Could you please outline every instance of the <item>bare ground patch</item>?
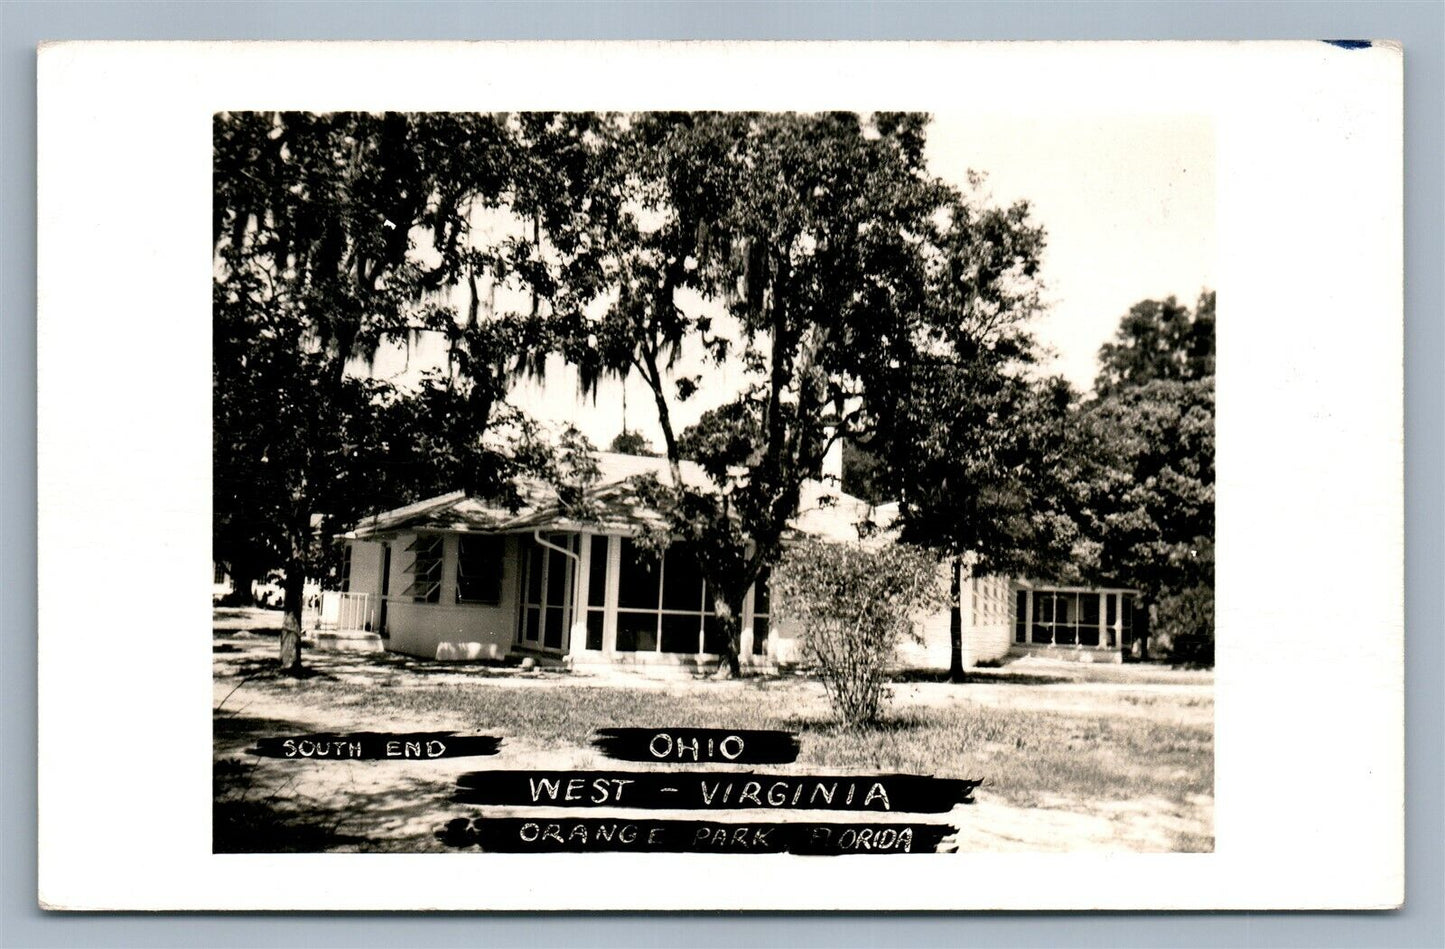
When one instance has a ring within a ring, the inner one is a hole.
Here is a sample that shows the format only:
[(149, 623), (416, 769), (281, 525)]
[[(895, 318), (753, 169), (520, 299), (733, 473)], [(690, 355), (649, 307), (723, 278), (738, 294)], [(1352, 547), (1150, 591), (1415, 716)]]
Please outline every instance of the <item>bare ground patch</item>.
[[(836, 728), (819, 685), (796, 677), (724, 682), (650, 679), (611, 672), (595, 675), (419, 661), (398, 656), (309, 652), (310, 677), (296, 681), (274, 671), (275, 640), (263, 634), (220, 630), (216, 642), (236, 647), (215, 653), (216, 849), (436, 851), (435, 829), (450, 818), (474, 812), (449, 800), (457, 774), (482, 767), (560, 769), (612, 766), (589, 745), (593, 730), (608, 726), (782, 728), (802, 732), (802, 751), (797, 764), (767, 769), (789, 772), (902, 772), (983, 779), (976, 803), (949, 814), (961, 851), (1207, 851), (1213, 848), (1213, 687), (1194, 680), (1025, 684), (1000, 681), (898, 683), (888, 720), (860, 733)], [(486, 733), (504, 738), (500, 756), (426, 761), (299, 761), (257, 758), (244, 753), (257, 736), (360, 730)]]

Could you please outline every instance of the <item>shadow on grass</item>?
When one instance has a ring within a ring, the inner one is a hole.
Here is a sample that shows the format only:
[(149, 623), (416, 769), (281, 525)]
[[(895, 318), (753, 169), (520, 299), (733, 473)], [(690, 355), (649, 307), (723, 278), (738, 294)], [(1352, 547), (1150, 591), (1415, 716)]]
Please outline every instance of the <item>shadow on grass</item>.
[(552, 670), (535, 669), (525, 673), (521, 672), (518, 664), (494, 660), (479, 660), (462, 662), (430, 661), (408, 657), (393, 656), (383, 658), (378, 656), (367, 665), (388, 671), (404, 672), (422, 677), (454, 676), (474, 676), (480, 678), (505, 677), (520, 675), (538, 676)]
[(800, 733), (824, 736), (853, 736), (858, 737), (910, 733), (935, 727), (936, 723), (928, 714), (913, 711), (900, 714), (886, 713), (874, 721), (850, 727), (833, 717), (805, 716), (793, 716), (785, 719), (785, 726)]
[(1015, 672), (1004, 670), (977, 669), (968, 671), (969, 681), (980, 682), (989, 682), (1026, 685), (1047, 685), (1076, 682), (1077, 680), (1071, 677), (1040, 674)]
[[(323, 681), (339, 681), (338, 677), (330, 672), (311, 665), (304, 665), (298, 673), (285, 672), (276, 658), (270, 656), (263, 658), (258, 657), (241, 659), (231, 664), (226, 670), (226, 675), (250, 680), (283, 679), (299, 679), (303, 680), (316, 679)], [(230, 652), (234, 650), (213, 648), (213, 652)]]
[(297, 793), (295, 779), (308, 773), (288, 766), (315, 767), (315, 762), (284, 762), (279, 768), (274, 760), (253, 758), (244, 752), (257, 738), (308, 734), (316, 730), (313, 726), (291, 720), (246, 716), (214, 718), (213, 734), (218, 756), (213, 765), (213, 853), (263, 853), (437, 849), (427, 843), (449, 800), (450, 782), (414, 778), (387, 783), (382, 787), (360, 787), (347, 781), (340, 770), (335, 771), (337, 781), (323, 792)]
[(244, 797), (227, 799), (218, 796), (213, 803), (213, 853), (301, 853), (363, 848), (367, 842), (365, 837), (340, 832), (341, 821), (333, 814), (316, 808), (310, 813), (301, 810), (281, 811), (272, 806), (270, 800), (251, 800)]
[(912, 683), (942, 683), (950, 681), (947, 670), (923, 669), (898, 670), (887, 677), (890, 682), (903, 684)]
[(213, 717), (213, 739), (217, 745), (245, 742), (248, 743), (260, 737), (309, 734), (318, 730), (313, 726), (290, 720), (238, 715), (229, 716), (223, 714)]
[[(1077, 680), (1068, 676), (1013, 671), (1005, 667), (975, 667), (967, 670), (965, 681), (956, 684), (965, 689), (970, 682), (984, 682), (1029, 685), (1046, 685), (1072, 682)], [(896, 684), (935, 683), (948, 683), (950, 679), (947, 671), (931, 670), (902, 670), (889, 675), (889, 681)]]
[(212, 633), (214, 639), (220, 640), (253, 638), (275, 640), (279, 639), (281, 631), (280, 627), (215, 627)]
[(223, 758), (214, 764), (213, 835), (212, 847), (214, 853), (289, 853), (293, 852), (433, 850), (432, 834), (448, 815), (450, 788), (446, 783), (412, 780), (388, 784), (384, 789), (364, 790), (338, 783), (333, 792), (321, 798), (296, 794), (289, 779), (279, 780), (274, 772), (263, 779), (256, 763), (237, 758)]
[(252, 619), (259, 613), (279, 611), (257, 606), (259, 607), (213, 607), (213, 618), (217, 620)]
[(520, 669), (520, 660), (480, 660), (458, 661), (428, 660), (394, 653), (329, 651), (312, 649), (305, 654), (308, 665), (334, 677), (341, 675), (389, 675), (402, 674), (422, 680), (433, 678), (518, 678), (543, 679), (570, 676), (571, 672), (565, 668), (539, 667), (529, 670)]
[(257, 853), (312, 852), (359, 848), (368, 842), (364, 836), (342, 831), (348, 816), (333, 808), (321, 807), (308, 802), (299, 805), (286, 795), (287, 783), (276, 785), (258, 780), (256, 763), (235, 757), (217, 760), (213, 767), (213, 831), (212, 849), (213, 853)]

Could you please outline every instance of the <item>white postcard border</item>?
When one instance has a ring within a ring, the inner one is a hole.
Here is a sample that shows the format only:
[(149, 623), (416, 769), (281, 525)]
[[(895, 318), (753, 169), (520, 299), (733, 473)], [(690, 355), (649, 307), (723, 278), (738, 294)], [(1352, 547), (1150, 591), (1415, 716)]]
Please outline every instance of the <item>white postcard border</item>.
[[(1383, 908), (1403, 898), (1403, 631), (1401, 50), (1389, 44), (1353, 51), (1321, 43), (583, 44), (62, 44), (42, 50), (39, 69), (39, 831), (41, 900), (50, 907), (102, 909), (1172, 909)], [(1218, 613), (1215, 854), (950, 855), (835, 859), (696, 855), (211, 855), (210, 602), (183, 592), (207, 589), (210, 509), (210, 122), (216, 109), (892, 108), (1057, 114), (1190, 112), (1213, 116), (1219, 136)]]

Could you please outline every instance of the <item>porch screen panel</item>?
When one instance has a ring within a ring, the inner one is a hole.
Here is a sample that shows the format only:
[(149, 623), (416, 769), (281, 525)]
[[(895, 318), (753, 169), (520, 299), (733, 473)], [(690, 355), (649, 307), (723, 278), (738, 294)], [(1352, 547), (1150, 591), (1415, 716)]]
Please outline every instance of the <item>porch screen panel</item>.
[(540, 605), (542, 601), (542, 595), (544, 574), (543, 561), (544, 550), (534, 543), (529, 543), (527, 552), (528, 566), (528, 574), (526, 586), (526, 603), (533, 605)]
[(661, 618), (661, 632), (660, 651), (671, 653), (684, 653), (691, 654), (700, 651), (699, 645), (702, 622), (701, 614), (695, 613), (662, 613)]
[(681, 543), (675, 544), (658, 556), (641, 549), (629, 538), (622, 541), (621, 573), (619, 578), (617, 647), (619, 651), (653, 652), (691, 655), (704, 651), (709, 646), (717, 648), (719, 637), (716, 622), (709, 626), (706, 592), (699, 565), (692, 549)]
[(706, 601), (706, 590), (694, 550), (688, 545), (677, 543), (669, 547), (663, 558), (661, 611), (661, 637), (659, 647), (661, 652), (691, 654), (704, 651), (702, 643)]
[(1120, 594), (1120, 625), (1121, 629), (1120, 638), (1121, 644), (1126, 647), (1131, 646), (1134, 640), (1133, 622), (1134, 602), (1134, 597), (1127, 594)]
[(618, 592), (617, 637), (617, 651), (656, 652), (659, 640), (659, 620), (661, 561), (652, 552), (641, 549), (631, 538), (622, 538)]
[[(709, 613), (703, 616), (703, 637), (702, 652), (707, 654), (720, 655), (725, 651), (727, 644), (726, 635), (721, 620), (713, 614)], [(754, 653), (758, 651), (756, 640), (753, 647)]]
[(622, 538), (621, 574), (619, 579), (618, 604), (620, 609), (638, 609), (657, 610), (661, 569), (661, 560), (649, 551), (642, 550), (631, 538)]
[(608, 538), (602, 535), (593, 535), (590, 540), (590, 555), (587, 611), (586, 616), (586, 649), (596, 651), (602, 649), (607, 570)]
[(525, 643), (538, 643), (541, 635), (544, 585), (546, 564), (545, 549), (528, 540), (524, 555), (524, 605), (520, 638)]
[(701, 572), (691, 548), (681, 544), (675, 544), (667, 550), (664, 560), (662, 610), (699, 613), (702, 608), (703, 584)]
[[(523, 606), (519, 640), (551, 649), (561, 649), (572, 613), (571, 588), (575, 560), (564, 553), (527, 540), (523, 556)], [(579, 548), (576, 538), (559, 534), (548, 537), (548, 542), (575, 553)]]
[(1078, 595), (1071, 593), (1066, 594), (1055, 594), (1054, 643), (1060, 645), (1074, 645), (1077, 641)]
[(1095, 647), (1099, 646), (1099, 604), (1100, 596), (1096, 593), (1077, 594), (1080, 601), (1078, 636), (1078, 641), (1081, 645)]
[(1014, 622), (1014, 642), (1021, 644), (1026, 643), (1028, 631), (1027, 627), (1028, 619), (1028, 590), (1019, 590), (1016, 594), (1016, 610)]
[(563, 628), (565, 624), (564, 610), (560, 607), (549, 607), (545, 612), (543, 632), (543, 645), (547, 648), (560, 648), (561, 644)]
[(654, 612), (619, 611), (617, 621), (617, 651), (656, 652), (658, 643), (658, 615)]
[(1033, 617), (1032, 640), (1033, 644), (1051, 644), (1053, 640), (1054, 594), (1037, 592), (1033, 596)]
[(753, 617), (753, 641), (752, 650), (755, 655), (765, 655), (767, 651), (767, 641), (770, 631), (770, 592), (769, 588), (770, 572), (765, 569), (760, 575), (754, 586)]
[[(555, 649), (561, 648), (565, 629), (568, 622), (573, 560), (560, 551), (549, 549), (546, 585), (546, 605), (543, 632), (543, 647)], [(549, 538), (550, 542), (570, 550), (575, 550), (575, 545), (566, 535), (557, 535)]]

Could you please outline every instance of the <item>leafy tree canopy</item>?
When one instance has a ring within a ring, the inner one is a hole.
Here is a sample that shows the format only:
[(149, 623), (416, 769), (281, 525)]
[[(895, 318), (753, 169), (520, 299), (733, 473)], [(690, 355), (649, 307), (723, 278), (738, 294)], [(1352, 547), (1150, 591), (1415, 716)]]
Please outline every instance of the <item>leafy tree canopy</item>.
[[(220, 113), (214, 122), (215, 542), (217, 559), (258, 569), (285, 566), (288, 665), (297, 668), (301, 580), (324, 572), (328, 551), (319, 539), (361, 514), (444, 486), (500, 490), (529, 451), (495, 452), (483, 438), (496, 421), (517, 421), (504, 401), (510, 379), (520, 372), (540, 372), (550, 345), (544, 311), (568, 292), (584, 292), (596, 268), (588, 234), (607, 223), (577, 208), (608, 156), (585, 142), (596, 116), (535, 113), (519, 116), (447, 113), (284, 113)], [(438, 334), (446, 343), (448, 367), (405, 393), (356, 371), (389, 342), (410, 342), (422, 334)], [(498, 236), (477, 226), (489, 216), (517, 225)], [(499, 288), (530, 302), (506, 309), (495, 304)]]
[(650, 456), (655, 454), (649, 442), (640, 432), (632, 430), (624, 430), (614, 437), (608, 448), (613, 452), (641, 456)]
[[(736, 666), (737, 620), (747, 588), (777, 554), (807, 479), (817, 477), (828, 449), (838, 438), (868, 439), (901, 425), (893, 404), (915, 384), (913, 366), (935, 359), (1014, 358), (1029, 346), (1015, 327), (1037, 304), (1037, 267), (1043, 232), (1029, 222), (1026, 207), (990, 208), (930, 176), (922, 163), (926, 116), (899, 113), (855, 114), (653, 113), (619, 117), (610, 135), (631, 174), (608, 182), (600, 201), (615, 209), (615, 224), (604, 236), (605, 309), (584, 305), (557, 320), (565, 356), (580, 368), (585, 386), (607, 374), (640, 376), (653, 393), (673, 477), (653, 488), (654, 502), (668, 512), (674, 535), (696, 542)], [(674, 372), (687, 340), (697, 340), (713, 361), (735, 360), (747, 379), (738, 397), (708, 412), (689, 432), (674, 432), (671, 409), (696, 394), (700, 379)], [(677, 464), (685, 457), (699, 462), (716, 486), (706, 492), (683, 483)]]
[(1104, 397), (1122, 388), (1140, 386), (1155, 380), (1191, 381), (1213, 377), (1215, 362), (1215, 292), (1204, 290), (1192, 312), (1173, 297), (1163, 301), (1145, 300), (1134, 305), (1121, 321), (1113, 340), (1104, 344), (1099, 352), (1100, 370), (1095, 381), (1095, 392)]

